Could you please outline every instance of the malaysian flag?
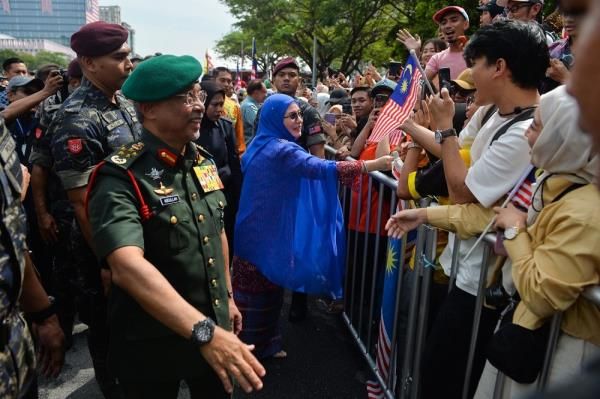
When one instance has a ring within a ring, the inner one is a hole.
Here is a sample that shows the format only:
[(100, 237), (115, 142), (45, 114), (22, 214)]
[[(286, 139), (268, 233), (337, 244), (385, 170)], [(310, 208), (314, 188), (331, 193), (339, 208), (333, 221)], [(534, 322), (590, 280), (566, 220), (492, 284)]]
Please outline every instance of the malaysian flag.
[(253, 38), (252, 43), (252, 55), (251, 53), (252, 58), (251, 77), (252, 80), (257, 78), (257, 69), (256, 50), (256, 42), (255, 38)]
[(99, 7), (98, 0), (86, 0), (86, 23), (96, 22), (99, 21)]
[(377, 121), (367, 142), (378, 142), (391, 132), (395, 131), (411, 115), (419, 93), (419, 83), (422, 76), (417, 59), (410, 53), (409, 59), (404, 69), (399, 83), (388, 101), (379, 114)]
[[(379, 325), (379, 332), (377, 345), (376, 362), (378, 372), (384, 381), (389, 381), (391, 369), (392, 354), (391, 349), (392, 345), (391, 340), (393, 333), (395, 308), (398, 285), (398, 278), (400, 271), (400, 267), (407, 267), (413, 249), (416, 241), (416, 230), (409, 232), (406, 238), (406, 244), (403, 252), (402, 245), (402, 240), (390, 238), (388, 242), (388, 254), (387, 259), (381, 310), (381, 317)], [(367, 381), (367, 393), (369, 399), (384, 399), (385, 395), (383, 387), (376, 381)]]
[(11, 10), (10, 4), (10, 0), (1, 0), (3, 12), (7, 14), (10, 14)]
[(536, 168), (532, 168), (530, 172), (520, 185), (513, 197), (512, 200), (513, 205), (522, 210), (526, 212), (530, 205), (532, 201), (534, 189), (534, 184), (536, 180)]
[(41, 0), (41, 12), (44, 14), (52, 14), (53, 12), (53, 7), (52, 0)]

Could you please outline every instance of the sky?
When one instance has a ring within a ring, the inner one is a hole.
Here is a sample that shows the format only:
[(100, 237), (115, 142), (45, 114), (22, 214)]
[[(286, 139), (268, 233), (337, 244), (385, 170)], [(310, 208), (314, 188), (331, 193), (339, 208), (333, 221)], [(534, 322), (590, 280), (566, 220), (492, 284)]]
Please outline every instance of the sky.
[[(101, 6), (117, 5), (121, 7), (121, 20), (131, 25), (135, 31), (135, 51), (143, 56), (157, 52), (179, 55), (193, 55), (204, 63), (204, 56), (206, 49), (211, 56), (215, 67), (225, 62), (218, 57), (214, 49), (216, 42), (225, 34), (231, 31), (235, 19), (228, 11), (227, 7), (218, 0), (170, 0), (162, 1), (136, 0), (99, 0)], [(235, 67), (235, 63), (231, 61), (225, 63), (228, 67)]]

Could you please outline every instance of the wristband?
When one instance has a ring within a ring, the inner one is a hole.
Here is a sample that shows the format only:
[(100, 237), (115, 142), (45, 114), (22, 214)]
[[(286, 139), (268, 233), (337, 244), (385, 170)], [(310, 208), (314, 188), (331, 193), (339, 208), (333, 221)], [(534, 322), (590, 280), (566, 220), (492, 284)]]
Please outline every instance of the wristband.
[(417, 149), (421, 150), (424, 148), (418, 144), (414, 142), (412, 142), (407, 145), (407, 149)]
[(35, 312), (31, 312), (27, 313), (27, 317), (31, 322), (36, 323), (42, 323), (50, 317), (56, 314), (56, 309), (53, 297), (49, 297), (50, 301), (50, 305), (44, 309)]

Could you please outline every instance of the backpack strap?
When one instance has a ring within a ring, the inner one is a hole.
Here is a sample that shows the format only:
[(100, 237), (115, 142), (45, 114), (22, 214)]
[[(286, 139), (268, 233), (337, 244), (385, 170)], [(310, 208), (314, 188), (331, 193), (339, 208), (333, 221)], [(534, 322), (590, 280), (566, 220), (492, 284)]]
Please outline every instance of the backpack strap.
[(512, 119), (503, 125), (497, 130), (490, 143), (490, 147), (493, 142), (500, 138), (501, 136), (505, 134), (510, 127), (516, 123), (524, 121), (533, 117), (533, 113), (535, 112), (535, 108), (531, 108), (522, 112)]
[(492, 116), (498, 109), (499, 108), (495, 105), (492, 105), (485, 113), (482, 119), (480, 127), (483, 127)]
[(572, 184), (566, 188), (554, 198), (551, 202), (552, 203), (560, 201), (564, 196), (573, 191), (579, 188), (586, 186), (588, 184), (575, 183), (573, 184)]

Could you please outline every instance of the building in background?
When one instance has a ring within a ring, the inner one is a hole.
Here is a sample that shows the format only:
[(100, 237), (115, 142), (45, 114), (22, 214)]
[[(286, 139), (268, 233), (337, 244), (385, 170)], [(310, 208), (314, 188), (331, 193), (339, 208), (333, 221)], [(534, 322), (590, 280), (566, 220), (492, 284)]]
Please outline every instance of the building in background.
[(120, 6), (100, 6), (99, 10), (100, 12), (100, 20), (110, 23), (117, 24), (122, 24), (121, 17), (121, 10)]
[(126, 22), (122, 22), (121, 25), (122, 26), (129, 32), (128, 41), (128, 45), (130, 46), (131, 50), (131, 54), (136, 54), (135, 51), (135, 31), (131, 25), (130, 25)]
[(65, 46), (70, 46), (70, 36), (84, 24), (100, 20), (100, 14), (98, 0), (0, 0), (0, 33), (19, 39), (52, 41)]
[(41, 51), (45, 51), (59, 53), (63, 54), (70, 60), (76, 57), (75, 53), (71, 48), (49, 40), (41, 39), (18, 39), (4, 34), (0, 34), (0, 49), (5, 49), (12, 50), (16, 52), (22, 52), (34, 55)]

